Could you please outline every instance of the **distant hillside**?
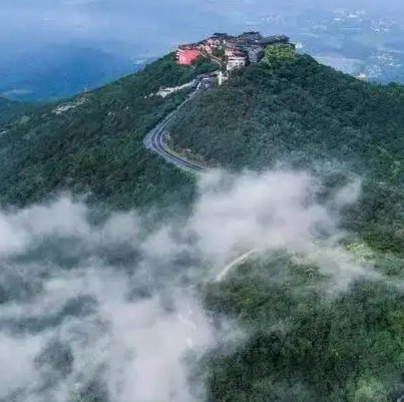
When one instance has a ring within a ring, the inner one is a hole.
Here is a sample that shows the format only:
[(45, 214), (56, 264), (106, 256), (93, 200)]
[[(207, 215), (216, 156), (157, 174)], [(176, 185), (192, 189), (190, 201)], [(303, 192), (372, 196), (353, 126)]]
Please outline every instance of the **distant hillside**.
[(48, 101), (68, 97), (79, 93), (86, 89), (92, 89), (100, 86), (141, 69), (144, 65), (135, 65), (130, 59), (105, 52), (89, 47), (81, 47), (70, 45), (54, 45), (32, 52), (25, 53), (8, 61), (4, 60), (0, 63), (0, 94), (14, 100), (31, 101)]

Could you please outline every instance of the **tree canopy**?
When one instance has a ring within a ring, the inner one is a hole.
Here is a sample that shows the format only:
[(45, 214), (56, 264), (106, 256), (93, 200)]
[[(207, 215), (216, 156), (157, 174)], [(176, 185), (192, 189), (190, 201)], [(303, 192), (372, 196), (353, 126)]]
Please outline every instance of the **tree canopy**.
[(292, 61), (295, 59), (296, 53), (295, 49), (292, 45), (288, 44), (277, 44), (269, 46), (265, 49), (264, 60), (269, 66), (273, 66), (283, 62)]

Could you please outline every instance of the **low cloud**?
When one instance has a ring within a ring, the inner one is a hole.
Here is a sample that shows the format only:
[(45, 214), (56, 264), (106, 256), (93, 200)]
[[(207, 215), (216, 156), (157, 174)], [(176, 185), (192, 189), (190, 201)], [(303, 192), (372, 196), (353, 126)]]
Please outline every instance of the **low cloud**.
[(13, 363), (1, 365), (8, 370), (1, 377), (0, 400), (10, 400), (12, 394), (16, 401), (70, 401), (73, 395), (86, 394), (86, 388), (93, 386), (92, 393), (105, 393), (110, 401), (181, 401), (188, 402), (193, 400), (193, 390), (187, 385), (191, 365), (185, 361), (187, 354), (194, 359), (216, 344), (216, 332), (200, 305), (192, 295), (179, 291), (170, 296), (154, 295), (150, 298), (134, 299), (130, 297), (131, 286), (129, 277), (121, 274), (113, 269), (94, 262), (93, 267), (88, 264), (67, 273), (59, 272), (57, 266), (46, 273), (49, 277), (41, 282), (41, 289), (33, 296), (24, 300), (11, 300), (0, 306), (0, 322), (1, 334), (0, 361)]
[(299, 257), (299, 261), (318, 265), (320, 272), (328, 278), (331, 284), (340, 289), (345, 289), (357, 278), (370, 275), (373, 271), (371, 265), (361, 264), (340, 245), (340, 240), (346, 235), (340, 226), (341, 211), (355, 203), (360, 195), (361, 185), (359, 178), (354, 178), (336, 192), (333, 197), (326, 202), (320, 203), (317, 196), (322, 189), (321, 180), (305, 172), (279, 170), (263, 173), (247, 172), (241, 175), (233, 175), (220, 171), (213, 171), (204, 176), (199, 185), (200, 198), (189, 221), (189, 228), (197, 234), (199, 239), (198, 246), (203, 256), (209, 259), (212, 266), (222, 267), (237, 256), (250, 250), (256, 250), (257, 254), (273, 250), (284, 249)]
[(141, 217), (136, 212), (112, 214), (100, 224), (93, 218), (93, 212), (85, 204), (65, 195), (46, 205), (38, 205), (22, 210), (0, 212), (0, 367), (0, 401), (42, 402), (46, 400), (69, 402), (75, 396), (99, 392), (101, 400), (116, 402), (188, 402), (205, 400), (203, 381), (196, 373), (198, 358), (225, 341), (243, 339), (243, 333), (235, 324), (220, 317), (220, 325), (215, 324), (202, 306), (199, 295), (193, 285), (215, 278), (232, 260), (248, 250), (256, 249), (258, 254), (283, 248), (300, 258), (314, 262), (333, 283), (344, 289), (355, 279), (373, 270), (352, 260), (338, 244), (344, 234), (339, 225), (339, 210), (355, 202), (360, 190), (360, 182), (353, 181), (325, 203), (320, 203), (316, 196), (321, 187), (320, 181), (306, 173), (275, 171), (260, 174), (249, 172), (239, 175), (233, 175), (220, 171), (212, 171), (203, 176), (198, 186), (199, 195), (190, 217), (180, 222), (173, 220), (150, 233)]

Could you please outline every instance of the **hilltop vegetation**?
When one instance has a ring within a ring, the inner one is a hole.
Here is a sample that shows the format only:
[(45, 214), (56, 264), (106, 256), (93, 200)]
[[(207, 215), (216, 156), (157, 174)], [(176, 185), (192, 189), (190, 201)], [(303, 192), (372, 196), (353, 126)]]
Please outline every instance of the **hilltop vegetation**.
[(187, 146), (213, 163), (234, 169), (244, 168), (259, 169), (274, 165), (280, 160), (294, 161), (295, 165), (310, 166), (312, 162), (335, 159), (349, 163), (351, 167), (364, 172), (370, 167), (373, 171), (379, 171), (379, 165), (375, 161), (383, 152), (380, 148), (385, 147), (386, 163), (389, 156), (398, 162), (404, 145), (402, 137), (404, 114), (401, 109), (404, 96), (403, 87), (393, 84), (387, 87), (368, 84), (319, 64), (309, 56), (297, 56), (294, 61), (280, 63), (276, 68), (269, 68), (263, 63), (251, 66), (224, 85), (202, 95), (182, 111), (171, 130), (178, 146)]
[(275, 45), (269, 46), (265, 49), (264, 60), (269, 66), (276, 66), (280, 64), (278, 63), (290, 62), (294, 60), (296, 56), (296, 51), (294, 47), (290, 45), (284, 44), (277, 44)]

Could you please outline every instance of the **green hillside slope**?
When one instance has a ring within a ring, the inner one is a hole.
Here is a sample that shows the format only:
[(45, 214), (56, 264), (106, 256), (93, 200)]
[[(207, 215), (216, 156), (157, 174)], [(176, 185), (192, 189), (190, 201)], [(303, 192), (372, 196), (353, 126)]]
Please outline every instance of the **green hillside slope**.
[(0, 164), (0, 202), (21, 205), (39, 201), (58, 191), (69, 189), (81, 194), (89, 194), (93, 200), (105, 202), (120, 208), (145, 205), (158, 200), (168, 202), (176, 198), (176, 192), (189, 181), (181, 172), (162, 163), (158, 157), (145, 151), (142, 141), (147, 131), (154, 127), (159, 120), (181, 103), (185, 95), (179, 93), (164, 99), (160, 97), (148, 97), (161, 87), (178, 85), (190, 81), (195, 75), (213, 67), (202, 64), (194, 68), (177, 66), (173, 53), (146, 67), (144, 71), (60, 104), (43, 107), (40, 112), (33, 115), (28, 123), (9, 132), (0, 138), (1, 159)]

